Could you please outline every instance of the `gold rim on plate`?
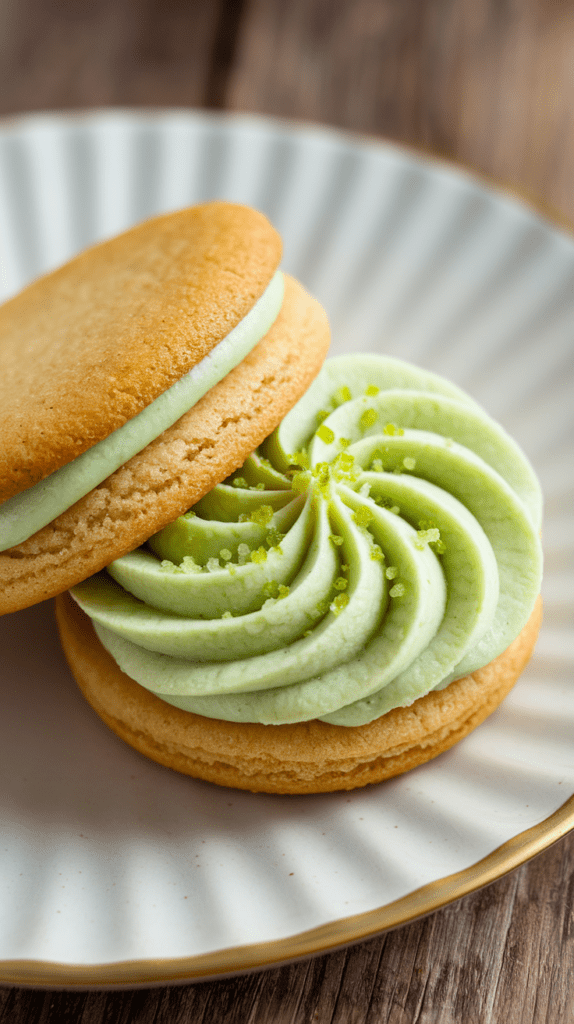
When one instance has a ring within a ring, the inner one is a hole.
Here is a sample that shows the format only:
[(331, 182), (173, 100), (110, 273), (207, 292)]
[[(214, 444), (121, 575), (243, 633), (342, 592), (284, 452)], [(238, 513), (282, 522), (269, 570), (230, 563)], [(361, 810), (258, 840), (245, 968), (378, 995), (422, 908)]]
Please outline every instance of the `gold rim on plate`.
[(384, 906), (323, 925), (284, 939), (235, 947), (190, 957), (128, 961), (90, 965), (64, 964), (49, 961), (21, 960), (0, 960), (0, 983), (33, 987), (90, 988), (133, 987), (213, 979), (255, 969), (278, 966), (283, 963), (334, 950), (358, 941), (363, 941), (427, 915), (497, 880), (550, 847), (574, 828), (574, 795), (548, 818), (515, 836), (471, 866), (428, 884)]

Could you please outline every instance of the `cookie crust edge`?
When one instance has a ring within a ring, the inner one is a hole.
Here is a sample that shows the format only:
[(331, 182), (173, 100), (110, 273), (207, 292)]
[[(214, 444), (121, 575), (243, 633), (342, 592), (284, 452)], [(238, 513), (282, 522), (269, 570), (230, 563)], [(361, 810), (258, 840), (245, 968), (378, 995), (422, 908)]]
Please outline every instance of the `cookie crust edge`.
[(155, 762), (188, 775), (233, 788), (278, 794), (304, 794), (353, 789), (399, 775), (443, 753), (483, 722), (509, 693), (532, 655), (542, 616), (542, 604), (540, 596), (524, 629), (505, 651), (485, 667), (450, 684), (445, 690), (429, 693), (406, 708), (397, 708), (367, 725), (348, 728), (318, 721), (280, 726), (215, 721), (170, 706), (126, 676), (98, 640), (89, 619), (66, 594), (56, 600), (56, 615), (63, 649), (74, 676), (86, 700), (109, 727), (123, 740)]

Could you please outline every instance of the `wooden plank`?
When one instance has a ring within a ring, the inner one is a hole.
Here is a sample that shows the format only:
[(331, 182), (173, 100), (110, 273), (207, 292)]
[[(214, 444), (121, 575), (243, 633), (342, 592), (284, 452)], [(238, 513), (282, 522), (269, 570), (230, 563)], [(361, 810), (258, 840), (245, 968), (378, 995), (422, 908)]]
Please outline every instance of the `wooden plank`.
[(211, 0), (163, 0), (160, 6), (155, 0), (77, 0), (50, 1), (38, 0), (0, 0), (0, 114), (11, 114), (19, 111), (119, 105), (160, 105), (187, 106), (212, 105), (211, 92), (221, 93), (221, 68), (212, 75), (212, 58), (215, 49), (220, 63), (226, 54), (226, 36), (221, 25), (220, 4)]
[(227, 96), (230, 108), (325, 122), (363, 133), (382, 135), (424, 147), (464, 163), (505, 183), (512, 183), (549, 203), (574, 222), (574, 75), (574, 6), (529, 0), (363, 0), (250, 0), (244, 17), (238, 55)]

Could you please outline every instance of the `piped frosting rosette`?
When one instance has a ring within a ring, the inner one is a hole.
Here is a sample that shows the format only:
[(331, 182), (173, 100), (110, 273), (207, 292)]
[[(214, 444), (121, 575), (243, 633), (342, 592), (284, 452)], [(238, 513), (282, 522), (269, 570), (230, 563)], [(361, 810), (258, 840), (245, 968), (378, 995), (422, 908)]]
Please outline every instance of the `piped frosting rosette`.
[(351, 354), (328, 361), (311, 388), (243, 467), (143, 546), (72, 590), (75, 600), (91, 617), (100, 640), (126, 674), (170, 704), (204, 716), (232, 721), (283, 724), (319, 718), (342, 726), (359, 726), (481, 667), (505, 650), (526, 624), (540, 589), (542, 555), (540, 546), (541, 490), (531, 467), (515, 441), (460, 389), (435, 375), (391, 358)]

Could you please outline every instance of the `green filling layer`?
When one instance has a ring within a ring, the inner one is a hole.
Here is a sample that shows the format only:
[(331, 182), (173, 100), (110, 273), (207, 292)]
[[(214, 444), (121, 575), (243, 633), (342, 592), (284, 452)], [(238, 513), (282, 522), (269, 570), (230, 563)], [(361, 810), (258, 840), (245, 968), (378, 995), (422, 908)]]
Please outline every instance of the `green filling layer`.
[(64, 512), (139, 452), (188, 411), (213, 387), (243, 360), (268, 331), (277, 317), (283, 301), (284, 285), (282, 273), (278, 271), (261, 297), (243, 320), (202, 361), (134, 418), (68, 464), (27, 490), (11, 498), (0, 506), (0, 552), (21, 543)]
[(172, 705), (213, 718), (280, 724), (319, 718), (345, 726), (361, 725), (491, 661), (509, 645), (526, 623), (541, 585), (540, 489), (528, 461), (510, 437), (459, 389), (435, 376), (393, 359), (373, 356), (346, 356), (328, 361), (316, 381), (273, 434), (235, 474), (140, 549), (74, 589), (72, 595), (93, 620), (100, 639), (126, 673)]

